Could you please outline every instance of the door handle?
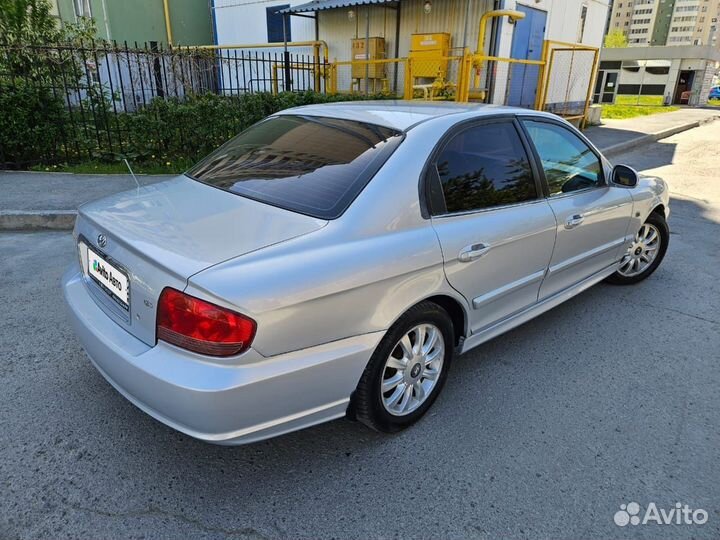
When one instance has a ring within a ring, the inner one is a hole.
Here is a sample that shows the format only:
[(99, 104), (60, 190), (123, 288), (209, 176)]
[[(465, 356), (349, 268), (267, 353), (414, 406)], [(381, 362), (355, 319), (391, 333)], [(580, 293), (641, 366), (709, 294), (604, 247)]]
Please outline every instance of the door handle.
[(460, 251), (458, 258), (459, 262), (469, 262), (478, 258), (482, 256), (488, 252), (491, 248), (490, 246), (482, 243), (478, 243), (467, 246)]
[(565, 229), (572, 229), (582, 224), (584, 220), (584, 216), (581, 214), (576, 214), (567, 218), (565, 224)]

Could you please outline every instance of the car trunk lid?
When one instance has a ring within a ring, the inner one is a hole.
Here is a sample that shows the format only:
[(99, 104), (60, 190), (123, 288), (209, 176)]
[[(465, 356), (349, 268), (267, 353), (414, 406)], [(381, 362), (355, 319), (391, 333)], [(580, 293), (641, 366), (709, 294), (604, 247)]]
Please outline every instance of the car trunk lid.
[[(218, 263), (321, 229), (327, 221), (288, 211), (221, 190), (182, 176), (175, 179), (115, 195), (80, 207), (76, 230), (80, 245), (80, 255), (88, 287), (96, 301), (108, 315), (139, 339), (149, 344), (155, 344), (155, 319), (157, 299), (163, 288), (169, 286), (181, 290), (185, 288), (188, 277)], [(88, 258), (98, 258), (128, 276), (129, 284), (129, 305), (117, 301), (103, 281), (89, 277)]]

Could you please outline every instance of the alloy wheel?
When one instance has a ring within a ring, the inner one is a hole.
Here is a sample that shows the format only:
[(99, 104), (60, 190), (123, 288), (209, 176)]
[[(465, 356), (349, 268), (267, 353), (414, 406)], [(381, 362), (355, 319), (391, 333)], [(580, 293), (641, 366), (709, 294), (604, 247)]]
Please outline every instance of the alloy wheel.
[(400, 339), (385, 362), (381, 383), (381, 393), (383, 405), (386, 411), (395, 416), (404, 416), (413, 412), (427, 400), (438, 382), (443, 365), (445, 354), (445, 345), (442, 332), (434, 324), (424, 323), (415, 326)]
[(633, 277), (638, 275), (645, 271), (654, 261), (658, 254), (661, 243), (661, 237), (660, 232), (656, 226), (650, 223), (645, 223), (640, 229), (636, 235), (634, 240), (619, 265), (618, 271), (622, 276), (629, 277)]

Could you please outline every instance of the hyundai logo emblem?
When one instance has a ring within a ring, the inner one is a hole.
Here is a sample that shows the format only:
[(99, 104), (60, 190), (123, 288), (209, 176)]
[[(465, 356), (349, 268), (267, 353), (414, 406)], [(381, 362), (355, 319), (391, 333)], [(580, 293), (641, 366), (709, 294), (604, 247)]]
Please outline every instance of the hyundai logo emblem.
[(104, 248), (107, 244), (107, 239), (105, 235), (103, 234), (99, 234), (97, 238), (97, 240), (99, 247)]

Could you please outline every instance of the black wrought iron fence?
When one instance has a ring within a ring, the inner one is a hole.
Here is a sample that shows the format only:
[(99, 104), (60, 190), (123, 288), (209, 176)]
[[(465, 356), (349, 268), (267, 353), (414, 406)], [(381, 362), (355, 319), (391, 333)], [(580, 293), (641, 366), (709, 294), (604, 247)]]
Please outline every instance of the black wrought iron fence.
[(127, 156), (138, 159), (161, 153), (181, 152), (184, 144), (189, 151), (188, 158), (215, 146), (246, 126), (273, 112), (272, 95), (281, 92), (325, 92), (324, 66), (311, 54), (258, 50), (183, 48), (164, 49), (161, 44), (82, 42), (73, 44), (20, 46), (0, 43), (0, 167), (22, 167), (37, 163), (70, 162), (87, 159), (110, 159)]

